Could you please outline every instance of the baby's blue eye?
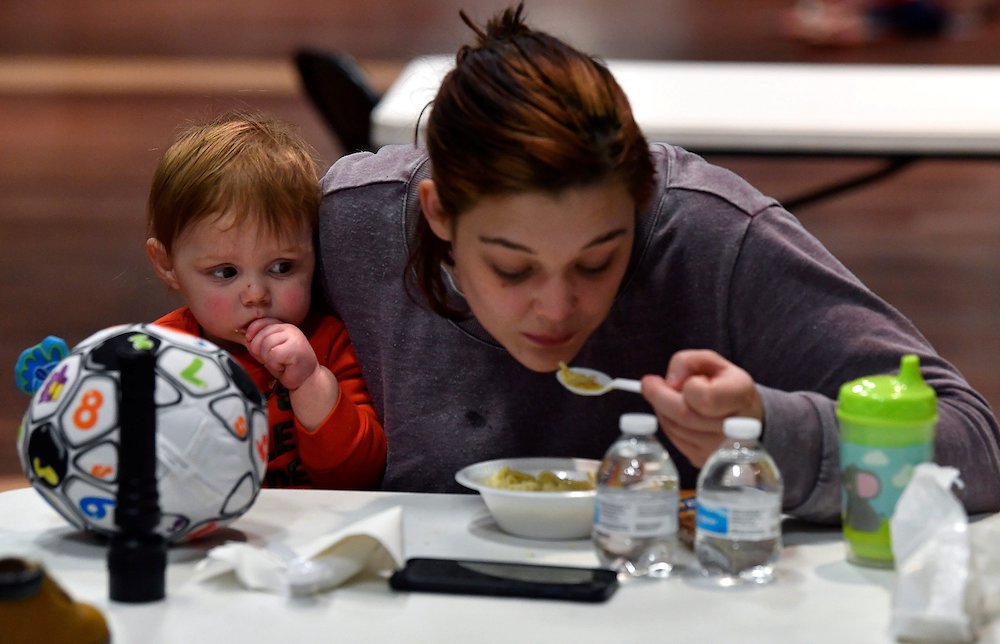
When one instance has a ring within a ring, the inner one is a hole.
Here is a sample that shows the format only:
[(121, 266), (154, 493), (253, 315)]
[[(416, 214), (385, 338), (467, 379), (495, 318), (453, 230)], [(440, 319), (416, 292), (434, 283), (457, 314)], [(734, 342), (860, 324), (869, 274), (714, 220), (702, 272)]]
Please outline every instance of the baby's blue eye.
[(277, 262), (271, 266), (270, 272), (277, 274), (285, 274), (291, 271), (293, 266), (293, 263), (289, 261), (284, 261), (280, 262)]
[(212, 270), (212, 276), (220, 279), (230, 279), (234, 278), (237, 274), (237, 270), (231, 266), (219, 268)]

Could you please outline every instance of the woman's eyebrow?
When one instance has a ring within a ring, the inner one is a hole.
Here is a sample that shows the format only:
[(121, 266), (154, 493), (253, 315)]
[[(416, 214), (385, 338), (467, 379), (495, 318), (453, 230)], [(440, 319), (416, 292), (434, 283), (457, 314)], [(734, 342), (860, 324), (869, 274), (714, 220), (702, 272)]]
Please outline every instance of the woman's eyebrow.
[[(532, 254), (537, 254), (535, 250), (522, 244), (514, 242), (504, 237), (492, 237), (480, 235), (478, 239), (481, 243), (501, 246), (509, 249)], [(622, 236), (627, 232), (625, 228), (617, 228), (600, 235), (583, 246), (583, 249), (588, 249), (605, 243)]]
[(481, 243), (501, 246), (508, 249), (515, 250), (531, 254), (536, 254), (536, 251), (522, 244), (517, 243), (502, 237), (492, 237), (480, 235), (478, 238)]
[(624, 235), (628, 232), (623, 226), (622, 228), (617, 228), (595, 238), (583, 247), (585, 249), (600, 245)]

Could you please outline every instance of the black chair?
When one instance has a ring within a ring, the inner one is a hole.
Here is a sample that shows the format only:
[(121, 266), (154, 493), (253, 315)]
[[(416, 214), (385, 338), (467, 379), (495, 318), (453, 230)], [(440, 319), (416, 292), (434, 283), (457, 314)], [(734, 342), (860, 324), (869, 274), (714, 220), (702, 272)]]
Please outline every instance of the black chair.
[(306, 94), (346, 153), (372, 150), (370, 113), (381, 97), (369, 84), (363, 71), (353, 57), (346, 54), (308, 49), (301, 49), (294, 54), (294, 61)]

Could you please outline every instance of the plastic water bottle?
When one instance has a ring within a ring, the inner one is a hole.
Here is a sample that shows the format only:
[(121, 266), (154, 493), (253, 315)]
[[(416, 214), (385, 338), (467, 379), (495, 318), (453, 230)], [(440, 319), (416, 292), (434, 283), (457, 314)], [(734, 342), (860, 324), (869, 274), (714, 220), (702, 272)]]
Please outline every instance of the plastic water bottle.
[(783, 488), (781, 476), (773, 460), (758, 442), (761, 431), (761, 421), (751, 418), (734, 417), (724, 420), (725, 442), (707, 461), (698, 478), (695, 544), (695, 552), (704, 574), (724, 587), (748, 582), (762, 584), (770, 582), (774, 576), (773, 567), (781, 552), (781, 507)]
[(595, 512), (592, 536), (600, 562), (606, 567), (635, 576), (666, 577), (672, 572), (676, 546), (678, 523), (678, 476), (676, 468), (667, 453), (654, 435), (658, 426), (656, 417), (650, 414), (623, 414), (620, 419), (621, 435), (606, 453), (597, 475)]

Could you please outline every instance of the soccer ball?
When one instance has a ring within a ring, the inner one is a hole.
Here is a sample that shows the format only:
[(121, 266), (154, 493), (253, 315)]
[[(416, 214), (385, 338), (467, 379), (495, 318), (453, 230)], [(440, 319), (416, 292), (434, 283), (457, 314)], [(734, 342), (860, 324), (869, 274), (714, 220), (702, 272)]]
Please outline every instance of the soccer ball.
[(18, 432), (17, 448), (22, 468), (38, 492), (73, 526), (109, 537), (118, 531), (114, 520), (119, 470), (119, 439), (120, 375), (117, 365), (117, 348), (128, 345), (152, 351), (155, 356), (155, 380), (157, 479), (162, 517), (157, 532), (172, 542), (199, 538), (232, 521), (249, 509), (260, 489), (268, 452), (268, 423), (263, 398), (245, 371), (226, 352), (207, 340), (149, 324), (134, 324), (108, 328), (85, 339), (54, 367), (34, 394)]

